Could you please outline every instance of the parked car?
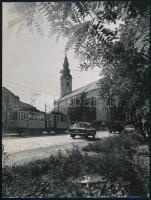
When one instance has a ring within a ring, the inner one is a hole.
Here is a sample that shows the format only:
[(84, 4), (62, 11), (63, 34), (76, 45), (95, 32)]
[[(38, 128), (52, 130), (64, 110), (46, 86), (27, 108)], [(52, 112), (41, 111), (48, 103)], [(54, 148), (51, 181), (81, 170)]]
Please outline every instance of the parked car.
[(79, 136), (87, 138), (88, 136), (92, 136), (94, 139), (96, 134), (96, 129), (92, 127), (92, 124), (91, 123), (83, 122), (77, 122), (79, 123), (75, 123), (72, 127), (69, 128), (69, 133), (72, 138), (76, 137), (74, 136)]
[(124, 133), (132, 133), (136, 130), (135, 129), (134, 125), (126, 125), (124, 128)]
[(109, 125), (109, 131), (110, 133), (115, 132), (113, 133), (117, 132), (122, 133), (124, 129), (124, 126), (122, 121), (112, 121)]

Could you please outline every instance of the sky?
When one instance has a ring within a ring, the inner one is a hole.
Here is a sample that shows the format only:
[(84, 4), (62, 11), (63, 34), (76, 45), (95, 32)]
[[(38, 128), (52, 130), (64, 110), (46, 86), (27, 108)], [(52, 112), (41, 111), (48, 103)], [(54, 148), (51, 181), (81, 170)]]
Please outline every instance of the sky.
[[(66, 40), (62, 37), (57, 43), (54, 37), (49, 38), (47, 37), (41, 38), (40, 36), (31, 33), (27, 30), (22, 31), (18, 36), (16, 33), (16, 28), (9, 28), (9, 20), (16, 17), (8, 11), (9, 3), (3, 3), (3, 30), (2, 53), (2, 85), (8, 89), (16, 95), (19, 96), (21, 101), (32, 104), (40, 110), (44, 110), (45, 104), (46, 104), (48, 110), (52, 109), (52, 106), (54, 99), (56, 100), (60, 98), (60, 72), (62, 68), (65, 54), (64, 50), (65, 48)], [(72, 90), (76, 89), (99, 79), (99, 73), (98, 69), (95, 69), (87, 71), (80, 71), (79, 60), (74, 57), (73, 50), (70, 50), (67, 54), (70, 69), (72, 77)], [(48, 25), (46, 23), (45, 27), (48, 29)]]

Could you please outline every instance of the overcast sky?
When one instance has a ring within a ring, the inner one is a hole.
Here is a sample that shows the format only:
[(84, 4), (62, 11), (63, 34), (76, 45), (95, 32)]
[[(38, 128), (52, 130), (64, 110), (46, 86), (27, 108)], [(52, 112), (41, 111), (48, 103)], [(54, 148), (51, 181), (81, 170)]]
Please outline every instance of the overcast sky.
[[(40, 110), (44, 110), (44, 104), (52, 104), (54, 99), (58, 99), (60, 96), (60, 71), (62, 68), (64, 58), (65, 39), (59, 40), (57, 44), (54, 38), (42, 38), (35, 34), (31, 34), (28, 30), (25, 30), (18, 35), (16, 33), (15, 28), (10, 29), (8, 25), (9, 20), (15, 17), (7, 10), (9, 3), (3, 3), (3, 64), (2, 68), (3, 74), (3, 85), (15, 94), (19, 96), (21, 101), (28, 103), (35, 102), (36, 107), (40, 109)], [(67, 55), (69, 61), (69, 65), (73, 79), (73, 90), (99, 79), (99, 74), (98, 69), (87, 71), (89, 72), (73, 71), (75, 70), (79, 70), (79, 62), (74, 56), (72, 49)]]

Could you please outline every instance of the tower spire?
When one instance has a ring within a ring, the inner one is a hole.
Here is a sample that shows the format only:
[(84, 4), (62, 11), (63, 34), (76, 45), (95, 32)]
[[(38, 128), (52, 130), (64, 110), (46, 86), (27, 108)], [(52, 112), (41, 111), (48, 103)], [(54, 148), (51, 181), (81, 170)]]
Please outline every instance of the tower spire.
[(68, 59), (66, 53), (65, 54), (64, 63), (63, 64), (63, 68), (62, 75), (67, 75), (72, 76), (70, 75), (69, 64)]
[(66, 51), (65, 54), (63, 66), (63, 70), (61, 72), (61, 79), (60, 77), (61, 85), (61, 97), (62, 97), (71, 92), (72, 90), (72, 77), (70, 73), (68, 58), (67, 59)]

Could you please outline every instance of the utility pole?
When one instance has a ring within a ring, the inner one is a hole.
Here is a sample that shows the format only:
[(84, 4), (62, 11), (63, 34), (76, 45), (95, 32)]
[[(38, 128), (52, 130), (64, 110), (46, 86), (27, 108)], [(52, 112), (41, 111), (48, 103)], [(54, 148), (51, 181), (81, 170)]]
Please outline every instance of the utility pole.
[(45, 129), (47, 129), (47, 105), (45, 103)]

